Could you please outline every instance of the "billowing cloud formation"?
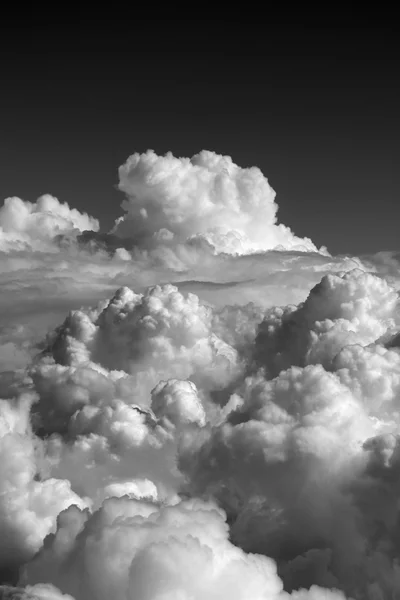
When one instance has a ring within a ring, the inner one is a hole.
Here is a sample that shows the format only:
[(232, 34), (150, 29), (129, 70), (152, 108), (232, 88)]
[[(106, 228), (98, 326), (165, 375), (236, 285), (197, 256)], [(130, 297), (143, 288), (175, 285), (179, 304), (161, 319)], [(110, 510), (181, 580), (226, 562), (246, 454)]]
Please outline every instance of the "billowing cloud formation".
[[(52, 583), (69, 592), (77, 600), (105, 600), (110, 598), (140, 600), (172, 599), (193, 600), (229, 598), (233, 600), (246, 600), (283, 598), (281, 582), (276, 573), (276, 565), (268, 557), (245, 553), (228, 541), (229, 532), (222, 511), (211, 503), (189, 500), (167, 507), (125, 499), (114, 498), (106, 501), (100, 510), (92, 515), (72, 508), (60, 515), (57, 533), (48, 538), (42, 550), (23, 572), (22, 581), (41, 582), (50, 573)], [(316, 588), (310, 592), (302, 591), (299, 597), (323, 598), (327, 592)], [(332, 600), (344, 598), (338, 593), (331, 593)]]
[[(144, 295), (137, 294), (128, 288), (120, 288), (109, 302), (101, 303), (96, 310), (72, 312), (63, 324), (48, 341), (47, 353), (52, 359), (45, 357), (33, 368), (33, 376), (44, 400), (50, 394), (53, 408), (57, 397), (57, 381), (69, 379), (76, 393), (68, 393), (61, 403), (68, 410), (74, 412), (79, 404), (86, 404), (90, 399), (90, 393), (79, 391), (83, 388), (90, 391), (93, 383), (95, 396), (115, 397), (116, 392), (109, 384), (110, 379), (121, 388), (120, 395), (139, 398), (144, 405), (151, 390), (160, 380), (173, 377), (183, 379), (190, 378), (207, 390), (224, 387), (242, 372), (242, 366), (235, 349), (212, 332), (212, 312), (210, 308), (201, 304), (197, 296), (189, 294), (185, 297), (173, 285), (150, 287)], [(50, 414), (49, 408), (46, 404), (43, 413), (44, 418)], [(103, 377), (104, 384), (98, 384)]]
[(306, 301), (299, 307), (276, 308), (271, 311), (261, 325), (257, 341), (260, 360), (264, 355), (271, 371), (276, 373), (292, 365), (320, 364), (328, 365), (342, 347), (357, 344), (368, 345), (394, 329), (396, 317), (398, 322), (398, 294), (385, 281), (365, 272), (353, 270), (342, 277), (331, 275), (325, 276), (319, 284), (313, 288)]
[(162, 241), (184, 242), (190, 239), (202, 239), (210, 243), (218, 252), (243, 253), (273, 249), (277, 247), (307, 251), (317, 251), (311, 240), (297, 238), (287, 226), (277, 224), (276, 215), (278, 208), (275, 202), (275, 193), (258, 167), (243, 169), (234, 164), (230, 157), (204, 151), (191, 158), (176, 158), (170, 153), (160, 157), (151, 150), (144, 154), (133, 154), (119, 170), (120, 181), (119, 188), (128, 196), (122, 205), (127, 214), (118, 220), (113, 232), (122, 238), (127, 237), (134, 239), (137, 244), (151, 246)]
[(189, 380), (182, 381), (171, 379), (166, 382), (161, 382), (152, 390), (152, 401), (151, 406), (155, 415), (159, 418), (164, 418), (176, 425), (188, 423), (196, 423), (200, 426), (205, 425), (205, 412), (201, 402), (195, 385)]
[[(277, 225), (275, 195), (259, 169), (241, 169), (228, 158), (205, 151), (193, 159), (176, 159), (169, 154), (161, 158), (149, 152), (131, 159), (120, 170), (120, 186), (127, 196), (123, 204), (126, 213), (116, 222), (113, 233), (99, 233), (98, 220), (71, 208), (49, 195), (41, 196), (35, 204), (15, 198), (7, 199), (0, 211), (0, 369), (25, 366), (35, 353), (35, 347), (47, 329), (55, 327), (68, 311), (108, 298), (119, 287), (134, 287), (135, 293), (143, 293), (148, 286), (171, 283), (183, 291), (195, 293), (202, 300), (221, 307), (234, 303), (242, 305), (252, 302), (263, 308), (303, 301), (323, 274), (365, 267), (359, 259), (352, 257), (332, 257), (325, 251), (319, 253), (310, 241), (297, 238), (284, 225)], [(134, 183), (135, 190), (129, 189), (128, 180)], [(264, 251), (275, 246), (276, 251)], [(371, 264), (372, 269), (382, 268)]]
[(67, 203), (61, 203), (53, 196), (47, 194), (42, 196), (34, 203), (24, 201), (17, 197), (7, 198), (0, 210), (0, 247), (2, 251), (9, 249), (24, 249), (24, 247), (39, 249), (46, 249), (55, 236), (62, 234), (71, 233), (76, 230), (80, 231), (89, 230), (98, 231), (100, 222), (84, 213), (80, 213), (77, 209), (71, 209)]
[[(230, 515), (232, 541), (245, 549), (272, 556), (278, 561), (280, 575), (289, 589), (315, 584), (338, 587), (352, 597), (389, 597), (400, 592), (400, 581), (397, 574), (398, 536), (397, 482), (399, 421), (398, 352), (370, 342), (393, 328), (398, 306), (397, 294), (378, 278), (357, 271), (338, 278), (326, 279), (310, 293), (308, 300), (298, 308), (281, 309), (261, 323), (256, 348), (256, 357), (267, 369), (247, 377), (231, 399), (232, 409), (223, 423), (184, 436), (179, 450), (180, 468), (187, 474), (190, 494), (216, 498)], [(320, 344), (319, 331), (330, 334), (329, 343)], [(284, 333), (286, 315), (294, 315), (293, 321)], [(328, 372), (320, 362), (327, 362)]]
[(275, 195), (259, 169), (241, 169), (229, 159), (206, 151), (188, 160), (148, 153), (133, 155), (120, 170), (120, 189), (125, 193), (124, 212), (111, 234), (97, 234), (98, 222), (45, 195), (34, 205), (10, 198), (1, 210), (0, 286), (0, 598), (39, 600), (128, 600), (203, 600), (211, 598), (250, 600), (390, 600), (400, 595), (399, 465), (400, 339), (398, 284), (393, 258), (332, 257), (276, 222)]
[(0, 549), (0, 561), (1, 571), (5, 576), (34, 554), (40, 547), (44, 538), (55, 526), (56, 518), (60, 511), (72, 504), (83, 507), (88, 505), (72, 491), (69, 481), (46, 477), (41, 470), (41, 460), (42, 448), (39, 440), (32, 435), (29, 420), (30, 407), (34, 398), (28, 394), (21, 394), (18, 400), (8, 401), (0, 400), (0, 522), (1, 526)]

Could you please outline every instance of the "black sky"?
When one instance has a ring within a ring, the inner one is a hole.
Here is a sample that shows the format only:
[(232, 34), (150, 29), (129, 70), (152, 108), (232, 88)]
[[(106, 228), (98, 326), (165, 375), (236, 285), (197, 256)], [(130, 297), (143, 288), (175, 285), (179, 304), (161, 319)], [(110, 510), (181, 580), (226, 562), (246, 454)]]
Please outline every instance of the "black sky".
[(396, 27), (357, 27), (350, 25), (311, 24), (306, 21), (264, 21), (260, 21), (140, 20), (131, 17), (98, 21), (82, 19), (71, 23), (53, 20), (21, 26), (18, 21), (2, 22), (0, 118), (0, 200), (12, 194), (31, 201), (46, 192), (99, 218), (106, 229), (119, 214), (122, 196), (115, 188), (118, 167), (131, 153), (151, 148), (160, 154), (170, 150), (176, 155), (190, 156), (204, 148), (230, 155), (239, 166), (259, 166), (277, 192), (280, 221), (291, 227), (297, 235), (306, 236), (335, 253), (360, 253), (399, 248), (400, 186), (399, 160), (400, 100), (398, 33)]

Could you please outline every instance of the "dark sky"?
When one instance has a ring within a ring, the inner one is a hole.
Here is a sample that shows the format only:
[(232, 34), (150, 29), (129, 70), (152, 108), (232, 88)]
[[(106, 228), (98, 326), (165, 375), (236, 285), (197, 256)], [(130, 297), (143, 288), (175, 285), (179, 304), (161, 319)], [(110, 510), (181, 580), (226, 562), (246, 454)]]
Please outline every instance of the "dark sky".
[(176, 155), (191, 156), (203, 148), (230, 155), (239, 166), (259, 166), (277, 192), (280, 221), (291, 227), (297, 235), (310, 237), (318, 245), (327, 245), (331, 252), (356, 253), (399, 248), (400, 186), (400, 97), (398, 31), (394, 28), (370, 28), (291, 20), (261, 20), (257, 21), (138, 20), (131, 17), (98, 21), (78, 19), (73, 24), (49, 20), (22, 27), (18, 21), (2, 23), (0, 118), (0, 199), (14, 194), (31, 201), (47, 192), (99, 218), (106, 229), (120, 213), (121, 193), (115, 190), (118, 166), (133, 152), (151, 148), (160, 154), (170, 150)]

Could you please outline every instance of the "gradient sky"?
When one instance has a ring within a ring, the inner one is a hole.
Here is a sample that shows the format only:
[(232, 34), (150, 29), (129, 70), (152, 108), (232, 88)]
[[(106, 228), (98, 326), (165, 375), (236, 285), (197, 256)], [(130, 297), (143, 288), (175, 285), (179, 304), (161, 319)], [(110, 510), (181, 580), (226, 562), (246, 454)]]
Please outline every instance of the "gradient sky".
[(203, 148), (230, 155), (239, 166), (259, 166), (276, 190), (280, 221), (291, 227), (297, 235), (310, 237), (317, 246), (326, 245), (332, 253), (362, 253), (399, 248), (400, 176), (397, 168), (400, 156), (400, 106), (399, 53), (396, 29), (313, 26), (302, 23), (256, 23), (227, 21), (127, 21), (80, 21), (71, 26), (48, 22), (22, 29), (17, 22), (2, 24), (2, 91), (0, 97), (0, 200), (13, 194), (31, 201), (46, 192), (100, 219), (105, 230), (121, 212), (122, 194), (115, 189), (118, 167), (131, 154), (153, 148), (158, 154), (170, 150), (177, 156), (191, 156)]

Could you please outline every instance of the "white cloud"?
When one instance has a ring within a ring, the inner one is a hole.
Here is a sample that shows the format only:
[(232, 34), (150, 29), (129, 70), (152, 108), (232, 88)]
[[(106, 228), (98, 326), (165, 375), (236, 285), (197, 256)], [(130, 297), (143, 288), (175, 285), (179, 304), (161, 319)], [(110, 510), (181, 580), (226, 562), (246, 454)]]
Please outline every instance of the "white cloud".
[(159, 418), (166, 419), (175, 425), (191, 423), (196, 423), (200, 426), (204, 426), (206, 419), (205, 411), (198, 395), (197, 387), (190, 381), (181, 381), (172, 379), (166, 382), (162, 381), (152, 390), (152, 396), (151, 407), (155, 415)]
[(141, 599), (342, 600), (345, 596), (373, 600), (397, 597), (400, 589), (398, 512), (400, 360), (397, 258), (389, 254), (361, 258), (330, 255), (277, 222), (275, 194), (259, 169), (241, 169), (229, 158), (205, 151), (188, 160), (149, 153), (133, 155), (120, 169), (120, 189), (127, 195), (113, 233), (99, 234), (97, 220), (45, 195), (34, 204), (12, 197), (0, 212), (0, 581), (16, 584), (21, 569), (20, 587), (2, 586), (0, 597), (44, 600)]
[(7, 198), (0, 210), (0, 247), (1, 251), (18, 250), (29, 248), (48, 250), (54, 237), (61, 234), (70, 233), (76, 230), (80, 231), (89, 230), (98, 231), (100, 222), (84, 213), (80, 213), (77, 209), (71, 209), (67, 203), (61, 203), (53, 196), (47, 194), (42, 196), (34, 203), (24, 201), (17, 197)]
[(133, 154), (119, 170), (120, 181), (119, 188), (128, 196), (122, 206), (127, 213), (117, 221), (113, 232), (122, 237), (129, 237), (138, 245), (150, 247), (161, 240), (181, 243), (193, 237), (201, 237), (213, 245), (217, 252), (240, 253), (272, 249), (279, 246), (288, 249), (317, 251), (311, 240), (297, 238), (287, 226), (277, 224), (276, 215), (278, 208), (275, 202), (275, 193), (262, 173), (258, 168), (241, 169), (228, 157), (205, 151), (191, 158), (176, 158), (170, 153), (159, 157), (152, 151), (142, 154)]
[[(60, 515), (58, 533), (47, 541), (46, 546), (24, 570), (22, 582), (40, 582), (45, 576), (79, 600), (125, 599), (146, 600), (166, 599), (197, 600), (229, 598), (235, 600), (277, 599), (281, 597), (282, 584), (276, 573), (276, 566), (269, 558), (245, 553), (228, 541), (228, 528), (224, 521), (224, 514), (214, 504), (197, 501), (186, 501), (167, 507), (141, 503), (133, 500), (115, 498), (105, 502), (99, 512), (90, 517), (73, 508)], [(321, 598), (325, 597), (342, 598), (339, 593), (325, 592), (316, 588), (311, 592), (298, 593), (299, 597)]]
[(29, 421), (30, 406), (35, 399), (31, 394), (24, 394), (18, 399), (8, 400), (0, 400), (0, 527), (1, 531), (0, 544), (0, 564), (3, 570), (13, 571), (23, 561), (32, 557), (41, 546), (46, 535), (54, 529), (58, 513), (72, 504), (83, 508), (88, 504), (72, 491), (69, 481), (47, 477), (41, 469), (41, 461), (42, 447), (40, 441), (31, 432)]
[(328, 366), (339, 351), (345, 346), (356, 344), (367, 345), (394, 330), (398, 316), (398, 294), (383, 279), (360, 270), (346, 272), (343, 276), (327, 275), (311, 291), (306, 301), (298, 307), (275, 308), (267, 315), (260, 327), (257, 343), (257, 355), (262, 364), (264, 355), (267, 368), (274, 374), (292, 365), (321, 364)]

